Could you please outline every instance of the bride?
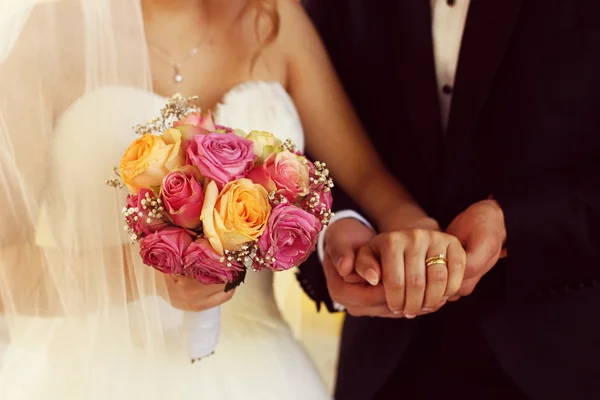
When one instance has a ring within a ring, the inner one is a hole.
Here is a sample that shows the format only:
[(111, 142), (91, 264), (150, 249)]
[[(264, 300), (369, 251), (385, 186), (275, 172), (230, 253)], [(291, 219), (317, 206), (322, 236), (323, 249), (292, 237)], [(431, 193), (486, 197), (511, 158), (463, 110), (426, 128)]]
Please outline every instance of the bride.
[[(380, 225), (393, 224), (393, 206), (401, 202), (402, 193), (378, 161), (334, 74), (321, 43), (297, 0), (2, 0), (0, 14), (0, 398), (9, 400), (32, 399), (324, 399), (329, 397), (311, 361), (282, 318), (275, 303), (270, 273), (249, 274), (246, 282), (233, 293), (223, 294), (223, 286), (204, 286), (196, 282), (167, 279), (141, 264), (136, 248), (127, 242), (120, 213), (126, 195), (103, 185), (129, 143), (134, 139), (133, 126), (153, 118), (172, 94), (199, 95), (198, 104), (204, 110), (212, 109), (217, 123), (247, 130), (268, 130), (306, 150), (316, 159), (326, 161), (337, 181)], [(181, 341), (182, 310), (202, 310), (223, 304), (222, 335), (215, 355), (191, 366)], [(362, 54), (347, 62), (367, 62)]]

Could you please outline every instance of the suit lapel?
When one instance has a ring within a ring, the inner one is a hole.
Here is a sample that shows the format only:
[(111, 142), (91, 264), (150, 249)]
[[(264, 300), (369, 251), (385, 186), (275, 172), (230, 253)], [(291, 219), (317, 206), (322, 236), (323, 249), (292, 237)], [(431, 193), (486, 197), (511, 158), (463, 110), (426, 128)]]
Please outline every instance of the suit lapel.
[(520, 6), (523, 0), (472, 0), (466, 24), (460, 53), (448, 126), (446, 134), (448, 154), (457, 155), (469, 139), (475, 128), (478, 119), (491, 88), (495, 77), (506, 51), (511, 34), (519, 14)]

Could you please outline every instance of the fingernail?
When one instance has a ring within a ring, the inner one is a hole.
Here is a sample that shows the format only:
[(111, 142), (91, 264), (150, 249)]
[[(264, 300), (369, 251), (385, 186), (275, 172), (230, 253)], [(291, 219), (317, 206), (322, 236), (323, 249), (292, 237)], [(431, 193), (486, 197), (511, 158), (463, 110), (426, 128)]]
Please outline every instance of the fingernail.
[(428, 312), (433, 311), (433, 308), (427, 307), (425, 307), (420, 310), (423, 312)]
[(379, 281), (376, 271), (373, 269), (368, 269), (365, 274), (365, 277), (368, 282), (372, 285), (374, 286), (378, 285)]
[(402, 314), (403, 312), (400, 310), (392, 310), (393, 314), (398, 315)]
[(412, 314), (411, 314), (407, 314), (404, 316), (408, 319), (413, 319), (417, 316)]

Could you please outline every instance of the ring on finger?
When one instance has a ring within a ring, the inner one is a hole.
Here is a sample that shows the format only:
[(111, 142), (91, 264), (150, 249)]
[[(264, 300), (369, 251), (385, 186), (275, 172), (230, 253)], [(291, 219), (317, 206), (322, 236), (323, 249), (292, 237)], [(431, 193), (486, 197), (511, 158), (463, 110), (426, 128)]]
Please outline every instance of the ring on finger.
[(429, 258), (425, 260), (425, 266), (428, 267), (435, 265), (440, 265), (438, 264), (447, 265), (448, 261), (445, 255), (441, 254)]

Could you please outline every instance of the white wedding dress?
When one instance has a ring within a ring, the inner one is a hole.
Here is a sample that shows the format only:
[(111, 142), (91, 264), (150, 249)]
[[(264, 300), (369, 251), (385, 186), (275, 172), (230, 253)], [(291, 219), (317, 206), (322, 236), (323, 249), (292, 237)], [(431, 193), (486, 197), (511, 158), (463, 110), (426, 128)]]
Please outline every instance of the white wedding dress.
[[(47, 343), (30, 344), (36, 340), (23, 338), (24, 347), (19, 346), (20, 338), (13, 338), (12, 345), (2, 354), (2, 337), (0, 333), (0, 365), (3, 369), (0, 384), (0, 400), (161, 400), (165, 399), (190, 400), (284, 400), (288, 399), (315, 400), (330, 398), (315, 368), (300, 343), (296, 341), (278, 309), (273, 292), (273, 274), (268, 272), (255, 273), (249, 272), (246, 281), (237, 291), (233, 299), (222, 307), (222, 331), (216, 354), (192, 365), (180, 338), (181, 313), (157, 296), (137, 300), (122, 309), (110, 309), (111, 319), (99, 319), (97, 324), (78, 323), (77, 319), (19, 317), (11, 322), (18, 332), (19, 318), (30, 336), (40, 332), (53, 332), (51, 345)], [(87, 171), (80, 185), (102, 185), (130, 143), (136, 138), (132, 127), (157, 115), (166, 100), (152, 93), (125, 87), (107, 87), (88, 92), (65, 111), (56, 124), (53, 156), (57, 163), (56, 171), (81, 167)], [(255, 129), (271, 131), (283, 139), (291, 138), (301, 150), (304, 145), (303, 131), (293, 102), (283, 87), (276, 82), (248, 82), (232, 89), (213, 112), (217, 123), (249, 131)], [(120, 332), (128, 324), (111, 324), (122, 315), (125, 319), (129, 308), (146, 307), (146, 314), (160, 319), (161, 333), (168, 351), (148, 359), (148, 347), (133, 349), (130, 341), (122, 342), (118, 338), (131, 332)], [(37, 241), (40, 246), (53, 246), (51, 228), (42, 217), (37, 234)], [(81, 370), (78, 363), (84, 359), (94, 359), (93, 366)], [(60, 184), (61, 175), (53, 172), (49, 178), (51, 184)], [(102, 163), (89, 163), (86, 158), (93, 152)], [(84, 345), (89, 335), (95, 338), (90, 346)], [(92, 229), (83, 223), (79, 229)], [(112, 189), (105, 188), (109, 196)]]

